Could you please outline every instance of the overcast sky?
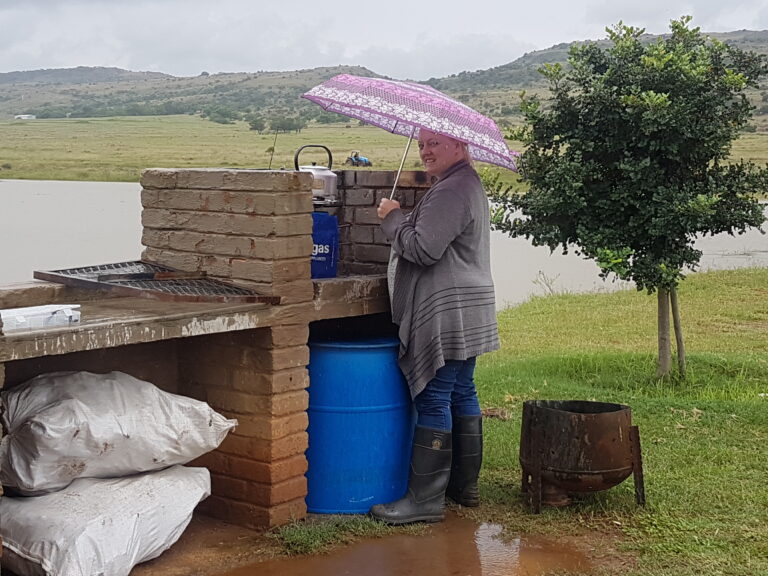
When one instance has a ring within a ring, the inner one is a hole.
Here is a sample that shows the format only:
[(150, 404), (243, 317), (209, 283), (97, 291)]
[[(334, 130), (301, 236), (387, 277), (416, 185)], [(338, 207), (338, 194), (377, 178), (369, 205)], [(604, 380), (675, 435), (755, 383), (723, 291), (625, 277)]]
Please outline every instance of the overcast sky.
[(292, 70), (344, 64), (365, 66), (372, 71), (395, 78), (419, 80), (504, 65), (527, 52), (564, 42), (605, 38), (605, 28), (621, 21), (655, 34), (668, 32), (669, 21), (687, 13), (694, 17), (693, 24), (706, 32), (768, 29), (768, 0), (539, 0), (535, 2), (516, 2), (512, 0), (415, 0), (285, 0), (281, 2), (258, 0), (0, 0), (0, 72), (82, 66), (111, 66), (137, 71), (156, 71), (181, 76), (194, 76), (202, 73)]

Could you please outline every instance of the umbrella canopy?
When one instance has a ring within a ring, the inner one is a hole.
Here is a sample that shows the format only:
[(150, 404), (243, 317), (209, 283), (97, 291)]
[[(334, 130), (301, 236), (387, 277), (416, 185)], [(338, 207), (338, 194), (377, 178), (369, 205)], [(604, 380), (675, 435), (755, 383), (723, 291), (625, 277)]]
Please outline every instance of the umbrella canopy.
[(494, 121), (469, 107), (428, 86), (409, 82), (340, 74), (313, 88), (301, 96), (318, 104), (327, 110), (355, 118), (397, 134), (417, 139), (421, 128), (445, 135), (468, 144), (470, 156), (476, 160), (516, 170), (515, 154), (509, 150), (501, 133)]

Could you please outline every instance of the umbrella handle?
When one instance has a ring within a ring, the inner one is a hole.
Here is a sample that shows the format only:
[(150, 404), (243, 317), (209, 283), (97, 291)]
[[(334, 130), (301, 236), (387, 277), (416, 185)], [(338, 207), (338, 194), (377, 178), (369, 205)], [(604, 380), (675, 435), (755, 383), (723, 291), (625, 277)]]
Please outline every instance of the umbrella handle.
[(415, 126), (414, 126), (410, 135), (398, 170), (396, 176), (394, 184), (390, 196), (390, 200), (393, 199), (399, 178), (403, 168), (415, 131)]

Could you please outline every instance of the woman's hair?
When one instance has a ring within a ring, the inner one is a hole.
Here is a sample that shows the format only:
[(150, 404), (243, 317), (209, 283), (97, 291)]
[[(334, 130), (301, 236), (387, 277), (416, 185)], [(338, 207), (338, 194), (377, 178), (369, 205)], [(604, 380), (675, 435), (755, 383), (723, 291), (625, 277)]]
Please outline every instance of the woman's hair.
[(464, 142), (458, 141), (461, 146), (464, 159), (472, 166), (474, 167), (474, 162), (470, 154), (468, 144)]
[(432, 134), (437, 134), (454, 142), (461, 148), (461, 154), (463, 159), (473, 167), (474, 167), (474, 162), (470, 154), (468, 144), (449, 135), (426, 131)]

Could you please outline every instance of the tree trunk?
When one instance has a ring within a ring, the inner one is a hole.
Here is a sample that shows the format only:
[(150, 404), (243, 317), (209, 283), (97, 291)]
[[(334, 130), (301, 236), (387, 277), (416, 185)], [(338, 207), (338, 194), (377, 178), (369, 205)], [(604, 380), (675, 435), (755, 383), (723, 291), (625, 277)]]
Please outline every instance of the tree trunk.
[(686, 373), (686, 357), (680, 315), (676, 288), (673, 288), (670, 292), (670, 299), (676, 342), (677, 360), (680, 377), (684, 378)]
[(670, 302), (669, 291), (660, 287), (657, 291), (658, 313), (658, 353), (657, 378), (663, 378), (668, 376), (671, 371), (671, 351), (670, 328), (669, 317), (670, 319)]

